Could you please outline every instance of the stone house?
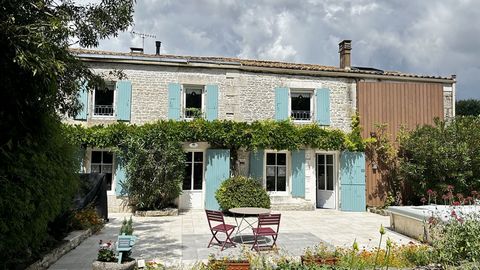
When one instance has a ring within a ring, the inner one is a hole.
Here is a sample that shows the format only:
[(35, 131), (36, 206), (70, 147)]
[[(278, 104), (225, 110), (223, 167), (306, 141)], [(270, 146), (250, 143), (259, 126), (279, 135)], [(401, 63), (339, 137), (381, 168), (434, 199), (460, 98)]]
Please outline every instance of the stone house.
[[(122, 53), (79, 49), (71, 50), (97, 73), (107, 73), (115, 69), (123, 71), (128, 79), (109, 82), (107, 91), (83, 91), (79, 97), (85, 108), (76, 117), (67, 122), (90, 126), (98, 124), (107, 124), (122, 121), (138, 125), (162, 119), (185, 121), (199, 115), (209, 120), (222, 119), (250, 122), (257, 120), (272, 119), (280, 120), (289, 118), (300, 125), (304, 123), (315, 123), (326, 128), (336, 128), (349, 133), (352, 114), (358, 110), (368, 136), (374, 122), (382, 117), (380, 112), (403, 106), (404, 110), (409, 110), (408, 121), (412, 118), (416, 124), (430, 123), (434, 116), (445, 117), (453, 116), (455, 89), (455, 78), (423, 76), (351, 66), (350, 61), (351, 42), (347, 40), (339, 43), (340, 61), (339, 67), (219, 57), (202, 57), (159, 54), (159, 45), (156, 54), (145, 54), (141, 52)], [(278, 209), (304, 209), (329, 208), (347, 211), (364, 211), (367, 204), (374, 205), (379, 196), (373, 198), (367, 187), (377, 185), (381, 180), (374, 177), (365, 178), (372, 165), (362, 153), (352, 153), (314, 149), (304, 149), (292, 152), (261, 149), (256, 152), (240, 151), (239, 156), (239, 168), (249, 175), (261, 179), (272, 200), (272, 207)], [(218, 206), (213, 194), (221, 181), (229, 176), (229, 150), (210, 149), (208, 144), (200, 142), (185, 142), (184, 147), (187, 156), (186, 175), (182, 188), (183, 192), (177, 202), (180, 209), (195, 209), (214, 208)], [(125, 172), (115, 163), (115, 156), (107, 149), (88, 149), (85, 157), (83, 170), (87, 172), (105, 172), (108, 178), (109, 211), (122, 211), (119, 181), (125, 178)], [(382, 87), (395, 91), (399, 87), (398, 95), (388, 96), (390, 104), (383, 106)], [(412, 109), (404, 98), (416, 98), (415, 94), (421, 96), (422, 103)], [(435, 109), (418, 112), (414, 110), (435, 104)], [(387, 117), (387, 122), (400, 124), (404, 121), (400, 118), (393, 122)]]

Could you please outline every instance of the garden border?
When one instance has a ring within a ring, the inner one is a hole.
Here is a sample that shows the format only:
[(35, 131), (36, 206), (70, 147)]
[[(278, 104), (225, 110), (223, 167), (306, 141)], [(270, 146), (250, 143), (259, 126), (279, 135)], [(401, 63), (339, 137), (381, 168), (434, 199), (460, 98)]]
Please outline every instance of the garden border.
[(90, 228), (86, 230), (74, 231), (70, 232), (62, 241), (68, 241), (55, 248), (47, 254), (37, 261), (25, 269), (27, 270), (42, 269), (46, 269), (52, 265), (59, 260), (62, 256), (66, 254), (81, 244), (85, 240), (93, 234), (92, 228), (91, 230)]

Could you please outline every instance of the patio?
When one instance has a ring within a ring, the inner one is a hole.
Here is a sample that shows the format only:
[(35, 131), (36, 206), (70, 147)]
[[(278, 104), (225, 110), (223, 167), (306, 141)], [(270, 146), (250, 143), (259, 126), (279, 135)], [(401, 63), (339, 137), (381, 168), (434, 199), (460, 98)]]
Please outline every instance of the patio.
[[(315, 211), (281, 211), (282, 217), (278, 239), (277, 243), (281, 253), (298, 257), (306, 247), (311, 247), (322, 242), (331, 246), (337, 246), (350, 247), (356, 238), (360, 248), (371, 249), (378, 245), (380, 224), (387, 228), (384, 240), (388, 237), (398, 244), (408, 244), (412, 239), (388, 230), (389, 218), (371, 213), (354, 213), (331, 210), (317, 210)], [(242, 250), (239, 244), (236, 248), (228, 248), (221, 252), (219, 246), (206, 248), (211, 236), (204, 210), (194, 210), (196, 211), (181, 212), (179, 216), (165, 217), (133, 217), (134, 225), (134, 235), (139, 237), (132, 254), (134, 258), (147, 260), (156, 259), (167, 265), (191, 264), (199, 260), (206, 260), (211, 253), (218, 257), (229, 256), (238, 256)], [(115, 241), (119, 231), (123, 217), (129, 218), (130, 214), (110, 214), (110, 221), (101, 232), (85, 240), (82, 244), (55, 263), (50, 269), (91, 269), (91, 264), (96, 258), (99, 239)], [(234, 217), (225, 217), (226, 223), (235, 224)], [(247, 244), (248, 249), (252, 246)]]

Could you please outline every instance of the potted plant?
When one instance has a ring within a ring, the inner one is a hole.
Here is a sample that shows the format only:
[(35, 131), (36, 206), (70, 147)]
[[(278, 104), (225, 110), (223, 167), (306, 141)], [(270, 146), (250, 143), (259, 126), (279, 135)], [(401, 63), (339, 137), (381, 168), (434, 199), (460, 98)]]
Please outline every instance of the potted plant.
[(112, 241), (104, 242), (100, 239), (99, 246), (98, 254), (97, 256), (97, 260), (93, 262), (92, 267), (93, 270), (106, 270), (104, 269), (127, 270), (134, 269), (136, 264), (135, 260), (129, 257), (124, 259), (121, 264), (118, 263), (118, 259), (116, 255), (114, 243)]
[(210, 255), (209, 257), (208, 264), (208, 269), (217, 270), (246, 270), (250, 269), (250, 263), (248, 260), (240, 258), (236, 259), (232, 259), (225, 257), (222, 259), (216, 259), (214, 255)]
[(301, 257), (301, 263), (304, 265), (312, 265), (310, 264), (319, 265), (336, 265), (339, 259), (339, 255), (336, 249), (333, 251), (328, 249), (324, 244), (320, 244), (313, 249), (309, 248), (306, 249), (305, 253)]

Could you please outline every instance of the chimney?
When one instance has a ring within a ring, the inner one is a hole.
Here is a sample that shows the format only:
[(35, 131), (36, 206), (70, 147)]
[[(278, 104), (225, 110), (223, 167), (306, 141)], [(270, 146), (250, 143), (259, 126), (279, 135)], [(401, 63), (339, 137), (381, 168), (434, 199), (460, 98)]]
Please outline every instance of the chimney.
[(350, 69), (351, 67), (351, 56), (350, 58), (351, 50), (351, 40), (343, 40), (343, 41), (339, 43), (340, 63), (340, 68), (343, 69)]
[(155, 41), (156, 49), (156, 54), (157, 56), (161, 54), (160, 53), (161, 41)]
[(131, 51), (131, 53), (138, 53), (143, 54), (144, 50), (143, 48), (134, 47), (130, 47)]

